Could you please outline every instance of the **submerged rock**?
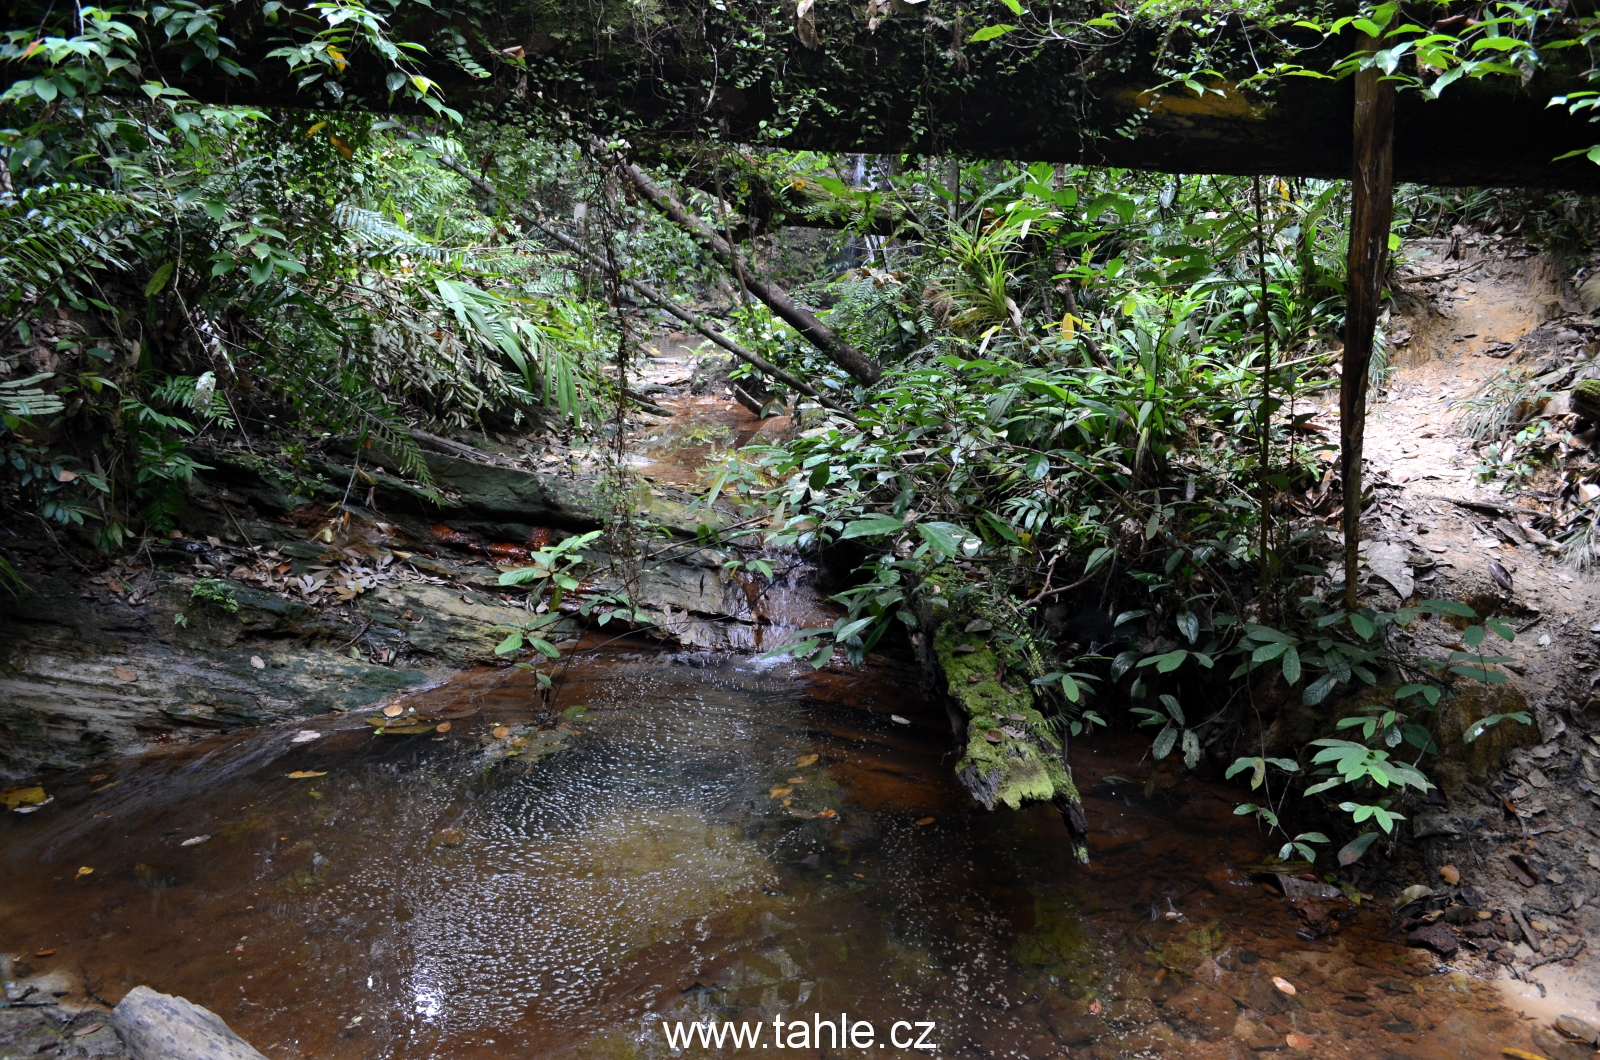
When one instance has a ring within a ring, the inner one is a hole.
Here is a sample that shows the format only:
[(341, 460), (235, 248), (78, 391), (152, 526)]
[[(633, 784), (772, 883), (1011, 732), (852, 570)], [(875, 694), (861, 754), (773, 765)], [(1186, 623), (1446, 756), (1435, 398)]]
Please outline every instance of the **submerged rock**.
[(126, 1047), (130, 1060), (267, 1060), (264, 1056), (233, 1032), (222, 1019), (207, 1009), (180, 997), (164, 994), (142, 985), (129, 992), (111, 1013), (111, 1023)]
[(1459, 943), (1448, 927), (1438, 923), (1427, 925), (1409, 933), (1406, 937), (1408, 945), (1428, 948), (1443, 957), (1449, 957), (1459, 949)]

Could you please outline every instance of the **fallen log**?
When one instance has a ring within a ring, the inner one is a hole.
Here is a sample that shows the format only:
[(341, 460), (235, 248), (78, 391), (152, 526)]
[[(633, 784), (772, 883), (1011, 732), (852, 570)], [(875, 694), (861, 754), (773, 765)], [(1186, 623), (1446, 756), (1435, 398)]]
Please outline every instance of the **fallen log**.
[[(405, 74), (433, 79), (448, 106), (481, 119), (524, 124), (532, 117), (557, 134), (614, 136), (634, 142), (715, 140), (831, 152), (907, 153), (1089, 164), (1176, 172), (1347, 178), (1355, 159), (1348, 124), (1356, 93), (1352, 80), (1286, 77), (1259, 91), (1239, 85), (1261, 69), (1266, 48), (1313, 70), (1327, 70), (1356, 47), (1354, 33), (1328, 41), (1308, 31), (1255, 25), (1232, 16), (1207, 28), (1204, 96), (1172, 78), (1171, 69), (1200, 54), (1194, 28), (1147, 21), (1017, 49), (1009, 38), (973, 43), (974, 15), (956, 0), (929, 0), (870, 17), (865, 2), (820, 5), (799, 18), (791, 5), (706, 7), (679, 0), (646, 5), (581, 5), (573, 0), (501, 8), (492, 19), (460, 0), (440, 0), (432, 5), (401, 5), (382, 29), (391, 41), (421, 41), (430, 49), (405, 60)], [(1583, 157), (1558, 158), (1600, 140), (1586, 117), (1549, 104), (1552, 97), (1586, 89), (1586, 50), (1551, 51), (1533, 76), (1459, 80), (1434, 101), (1408, 90), (1395, 106), (1394, 179), (1446, 186), (1533, 186), (1600, 192), (1600, 168)], [(218, 32), (237, 44), (227, 57), (252, 72), (246, 79), (213, 62), (171, 63), (173, 42), (145, 58), (175, 86), (206, 102), (432, 113), (392, 88), (398, 68), (376, 48), (358, 42), (311, 74), (270, 53), (295, 40), (313, 50), (326, 25), (314, 8), (262, 18), (258, 1), (222, 8)], [(18, 0), (11, 21), (69, 37), (78, 32), (72, 6)], [(1048, 13), (1061, 26), (1102, 16), (1104, 5), (1060, 3)], [(460, 42), (447, 50), (430, 46), (441, 39)]]

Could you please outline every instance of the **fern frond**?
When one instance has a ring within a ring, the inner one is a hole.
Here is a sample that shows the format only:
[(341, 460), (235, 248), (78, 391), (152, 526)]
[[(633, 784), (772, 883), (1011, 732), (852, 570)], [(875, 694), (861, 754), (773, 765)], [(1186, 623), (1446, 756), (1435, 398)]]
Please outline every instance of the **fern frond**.
[(16, 194), (0, 194), (0, 307), (13, 313), (22, 297), (37, 297), (81, 268), (127, 267), (119, 256), (136, 221), (150, 213), (149, 208), (131, 197), (80, 184), (61, 183), (23, 189)]

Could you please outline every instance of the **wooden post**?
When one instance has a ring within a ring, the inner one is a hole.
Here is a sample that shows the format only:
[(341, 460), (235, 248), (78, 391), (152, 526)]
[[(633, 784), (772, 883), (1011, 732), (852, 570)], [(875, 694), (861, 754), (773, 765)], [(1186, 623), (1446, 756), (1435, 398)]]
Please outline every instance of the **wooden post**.
[[(1354, 89), (1352, 204), (1347, 265), (1347, 303), (1340, 397), (1340, 424), (1346, 609), (1352, 612), (1358, 607), (1359, 545), (1363, 487), (1362, 467), (1367, 390), (1374, 335), (1386, 263), (1393, 208), (1393, 136), (1395, 95), (1392, 84), (1380, 81), (1381, 70), (1363, 69), (1354, 76)], [(1368, 51), (1377, 49), (1378, 40), (1364, 37), (1363, 46)]]

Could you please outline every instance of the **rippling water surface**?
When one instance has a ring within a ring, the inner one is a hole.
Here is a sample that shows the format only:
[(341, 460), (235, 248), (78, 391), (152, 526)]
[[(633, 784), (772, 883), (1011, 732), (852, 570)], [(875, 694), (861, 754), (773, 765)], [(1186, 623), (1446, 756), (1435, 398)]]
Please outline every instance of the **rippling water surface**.
[[(1310, 1053), (1368, 1058), (1487, 1057), (1527, 1042), (1493, 988), (1383, 940), (1384, 917), (1363, 911), (1331, 933), (1251, 881), (1245, 870), (1268, 850), (1227, 790), (1164, 775), (1148, 798), (1136, 748), (1077, 746), (1073, 758), (1093, 828), (1091, 866), (1075, 865), (1054, 810), (985, 814), (954, 786), (945, 713), (918, 700), (909, 670), (820, 675), (743, 660), (683, 660), (611, 650), (581, 660), (548, 710), (530, 677), (517, 670), (472, 673), (406, 702), (451, 727), (444, 735), (377, 736), (355, 716), (318, 720), (319, 739), (294, 744), (294, 729), (231, 734), (171, 753), (53, 779), (50, 807), (0, 823), (0, 950), (23, 957), (15, 976), (47, 976), (74, 1001), (89, 991), (112, 1002), (138, 982), (211, 1006), (271, 1058), (657, 1057), (670, 1055), (661, 1024), (681, 1020), (762, 1021), (770, 1044), (774, 1017), (872, 1022), (881, 1043), (895, 1021), (931, 1022), (938, 1055), (971, 1058), (1237, 1057)], [(786, 1057), (862, 1055), (828, 1047), (790, 1049)]]

